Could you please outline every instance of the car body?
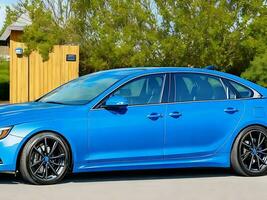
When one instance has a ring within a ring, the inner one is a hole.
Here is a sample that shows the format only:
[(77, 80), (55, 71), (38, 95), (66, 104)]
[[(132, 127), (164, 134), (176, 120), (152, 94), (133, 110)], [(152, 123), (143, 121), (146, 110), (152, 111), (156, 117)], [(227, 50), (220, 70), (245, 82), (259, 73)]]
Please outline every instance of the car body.
[[(61, 98), (55, 96), (59, 88), (40, 99), (34, 102), (0, 106), (0, 128), (11, 127), (7, 135), (0, 140), (0, 172), (16, 172), (19, 168), (22, 152), (28, 141), (38, 133), (52, 132), (63, 138), (69, 147), (72, 173), (117, 170), (199, 167), (231, 167), (231, 154), (234, 143), (240, 132), (248, 127), (257, 125), (263, 127), (267, 126), (266, 112), (267, 108), (267, 89), (236, 76), (214, 70), (176, 67), (150, 68), (126, 68), (104, 71), (93, 74), (96, 80), (100, 77), (104, 77), (107, 82), (113, 79), (104, 89), (87, 102), (83, 99), (72, 103), (47, 101), (51, 99)], [(87, 75), (79, 78), (78, 82), (73, 84), (86, 84), (92, 75)], [(133, 95), (139, 88), (143, 96)], [(69, 83), (61, 87), (68, 87)], [(82, 88), (81, 93), (86, 93)]]

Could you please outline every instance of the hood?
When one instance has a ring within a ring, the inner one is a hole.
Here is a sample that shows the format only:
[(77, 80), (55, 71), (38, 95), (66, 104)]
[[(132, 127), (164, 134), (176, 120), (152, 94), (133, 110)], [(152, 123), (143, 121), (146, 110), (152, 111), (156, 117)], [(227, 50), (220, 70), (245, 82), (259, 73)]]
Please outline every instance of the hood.
[(78, 109), (79, 106), (62, 105), (49, 103), (37, 102), (31, 102), (29, 103), (17, 104), (13, 104), (0, 106), (0, 127), (3, 126), (7, 126), (19, 124), (34, 121), (38, 121), (55, 119), (58, 117), (67, 117), (68, 113), (72, 112), (77, 109)]

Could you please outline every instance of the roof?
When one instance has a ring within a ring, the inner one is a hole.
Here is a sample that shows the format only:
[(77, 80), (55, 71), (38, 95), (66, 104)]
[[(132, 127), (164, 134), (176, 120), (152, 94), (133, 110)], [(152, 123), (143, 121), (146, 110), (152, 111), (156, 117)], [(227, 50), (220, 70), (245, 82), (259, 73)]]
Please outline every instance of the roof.
[(133, 73), (145, 71), (145, 73), (169, 72), (178, 71), (189, 72), (193, 71), (195, 72), (212, 71), (216, 71), (214, 70), (208, 70), (204, 68), (199, 68), (181, 67), (135, 67), (131, 68), (121, 68), (106, 70), (106, 72), (129, 72), (129, 74), (133, 74)]
[(7, 27), (3, 34), (0, 37), (0, 41), (4, 41), (8, 40), (8, 39), (10, 35), (12, 30), (19, 31), (23, 31), (25, 27), (26, 26), (30, 25), (32, 23), (30, 18), (28, 14), (29, 13), (25, 13), (23, 14), (18, 18), (19, 19)]

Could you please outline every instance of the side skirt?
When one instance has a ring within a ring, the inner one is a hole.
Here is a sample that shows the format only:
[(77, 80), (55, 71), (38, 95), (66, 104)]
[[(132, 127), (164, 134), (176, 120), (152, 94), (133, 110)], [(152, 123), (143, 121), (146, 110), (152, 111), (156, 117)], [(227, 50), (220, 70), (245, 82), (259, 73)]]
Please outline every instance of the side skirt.
[(214, 155), (199, 158), (177, 159), (166, 160), (154, 161), (147, 161), (125, 162), (114, 162), (108, 163), (94, 162), (85, 164), (77, 165), (74, 164), (73, 172), (75, 173), (80, 172), (86, 172), (109, 171), (130, 170), (153, 169), (176, 168), (189, 168), (200, 167), (198, 168), (205, 167), (216, 167), (229, 168), (230, 166), (230, 158), (229, 153), (222, 153)]

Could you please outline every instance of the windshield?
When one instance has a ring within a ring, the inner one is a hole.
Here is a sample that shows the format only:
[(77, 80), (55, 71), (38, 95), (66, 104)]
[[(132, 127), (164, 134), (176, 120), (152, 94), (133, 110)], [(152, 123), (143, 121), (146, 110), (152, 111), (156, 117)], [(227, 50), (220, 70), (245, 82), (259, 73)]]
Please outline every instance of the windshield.
[(54, 90), (37, 101), (42, 102), (59, 104), (80, 105), (88, 103), (110, 87), (126, 75), (125, 73), (111, 72), (105, 71), (107, 72), (99, 72), (84, 76), (70, 82)]

